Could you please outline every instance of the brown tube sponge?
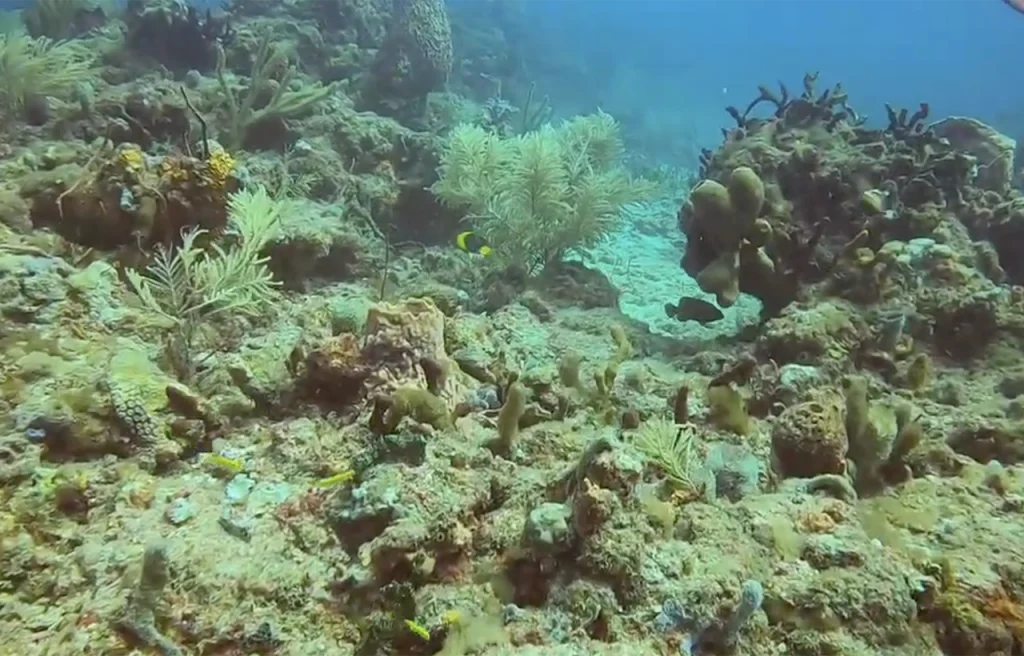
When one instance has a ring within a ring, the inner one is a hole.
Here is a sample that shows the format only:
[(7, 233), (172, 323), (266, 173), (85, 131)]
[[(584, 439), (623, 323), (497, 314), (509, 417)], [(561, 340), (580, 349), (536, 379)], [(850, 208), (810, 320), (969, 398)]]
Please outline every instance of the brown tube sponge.
[(713, 180), (702, 181), (691, 192), (689, 201), (693, 209), (692, 214), (697, 235), (704, 237), (712, 248), (716, 257), (697, 276), (697, 281), (703, 292), (715, 294), (718, 304), (726, 308), (734, 303), (739, 293), (739, 251), (745, 237), (754, 233), (755, 222), (764, 204), (765, 194), (764, 183), (753, 169), (746, 167), (738, 167), (732, 171), (725, 185)]
[(498, 436), (491, 445), (491, 450), (500, 455), (508, 455), (511, 451), (512, 445), (518, 435), (519, 429), (519, 422), (526, 409), (527, 389), (521, 383), (515, 382), (509, 386), (506, 392), (506, 397), (497, 417), (497, 426)]

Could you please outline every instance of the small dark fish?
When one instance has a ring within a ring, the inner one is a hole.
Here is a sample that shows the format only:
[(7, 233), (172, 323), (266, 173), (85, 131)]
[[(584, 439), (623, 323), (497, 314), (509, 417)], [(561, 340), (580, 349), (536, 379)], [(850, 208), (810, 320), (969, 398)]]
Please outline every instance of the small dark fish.
[(226, 516), (221, 516), (218, 520), (218, 524), (226, 533), (245, 542), (251, 542), (251, 531), (247, 526)]
[(682, 321), (695, 321), (703, 325), (722, 319), (724, 316), (721, 310), (713, 304), (698, 298), (683, 296), (677, 304), (668, 303), (664, 305), (667, 316)]
[(38, 444), (44, 444), (49, 447), (55, 447), (68, 444), (74, 436), (73, 427), (70, 423), (54, 420), (43, 417), (38, 417), (25, 427), (23, 434), (28, 441)]
[(466, 231), (457, 235), (456, 240), (456, 245), (462, 250), (468, 253), (478, 254), (485, 257), (492, 253), (492, 248), (482, 237), (471, 231)]
[(1003, 2), (1019, 13), (1024, 14), (1024, 0), (1003, 0)]

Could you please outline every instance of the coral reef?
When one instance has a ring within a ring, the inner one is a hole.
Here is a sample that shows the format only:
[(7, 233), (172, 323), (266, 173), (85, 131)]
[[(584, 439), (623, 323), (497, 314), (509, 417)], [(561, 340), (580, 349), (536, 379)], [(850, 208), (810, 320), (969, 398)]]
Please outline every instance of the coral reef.
[[(929, 259), (926, 252), (904, 254), (908, 247), (929, 250), (933, 240), (958, 248), (967, 245), (968, 233), (952, 234), (960, 215), (972, 216), (1008, 190), (1007, 170), (1012, 170), (1012, 155), (1006, 139), (975, 122), (951, 119), (926, 127), (929, 109), (925, 104), (912, 114), (888, 108), (889, 124), (885, 129), (866, 129), (841, 87), (816, 91), (817, 75), (806, 75), (801, 95), (792, 98), (784, 85), (777, 94), (765, 88), (744, 112), (729, 108), (738, 125), (727, 132), (722, 148), (703, 155), (703, 180), (680, 211), (680, 226), (689, 237), (683, 267), (724, 304), (729, 304), (740, 290), (761, 298), (768, 316), (775, 315), (796, 299), (815, 295), (814, 285), (828, 285), (836, 295), (865, 303), (883, 300), (902, 287), (891, 278), (904, 275), (901, 258)], [(769, 119), (751, 117), (752, 111), (763, 102), (775, 110)], [(964, 221), (971, 234), (979, 234), (975, 220)]]
[[(209, 14), (183, 1), (133, 0), (122, 8), (83, 0), (33, 0), (20, 31), (0, 33), (0, 571), (0, 653), (24, 656), (103, 655), (577, 656), (1018, 655), (1024, 644), (1024, 266), (1020, 251), (1024, 198), (1014, 187), (1013, 141), (969, 116), (930, 121), (928, 104), (910, 112), (887, 107), (885, 127), (869, 127), (839, 85), (820, 93), (809, 74), (799, 95), (762, 88), (714, 151), (706, 151), (681, 209), (673, 188), (634, 176), (616, 118), (602, 112), (550, 124), (557, 112), (520, 66), (513, 5), (432, 0), (239, 0)], [(465, 230), (489, 246), (463, 249)]]

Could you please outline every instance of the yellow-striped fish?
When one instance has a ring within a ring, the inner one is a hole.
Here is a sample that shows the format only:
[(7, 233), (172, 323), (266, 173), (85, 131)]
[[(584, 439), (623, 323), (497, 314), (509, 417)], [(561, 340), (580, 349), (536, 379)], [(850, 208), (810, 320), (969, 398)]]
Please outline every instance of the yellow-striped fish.
[(491, 254), (493, 250), (486, 240), (472, 231), (465, 231), (458, 234), (456, 238), (456, 245), (465, 252), (469, 253), (478, 254), (485, 257)]
[(354, 471), (350, 470), (347, 470), (328, 477), (320, 479), (314, 482), (314, 486), (322, 489), (326, 489), (338, 486), (352, 481), (355, 476)]
[(215, 453), (207, 453), (203, 459), (203, 463), (210, 468), (223, 471), (234, 475), (242, 472), (245, 468), (244, 463), (240, 460), (235, 458), (231, 458)]
[(429, 630), (421, 624), (413, 620), (406, 619), (404, 622), (408, 629), (424, 641), (429, 641), (431, 637)]

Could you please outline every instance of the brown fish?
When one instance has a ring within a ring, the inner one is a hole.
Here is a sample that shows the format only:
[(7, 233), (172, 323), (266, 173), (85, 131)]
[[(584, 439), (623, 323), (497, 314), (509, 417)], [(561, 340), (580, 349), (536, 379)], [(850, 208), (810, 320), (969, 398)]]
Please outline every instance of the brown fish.
[(721, 310), (713, 304), (698, 298), (684, 296), (680, 298), (678, 304), (666, 303), (665, 308), (667, 316), (682, 321), (695, 321), (703, 325), (722, 319), (724, 316)]

